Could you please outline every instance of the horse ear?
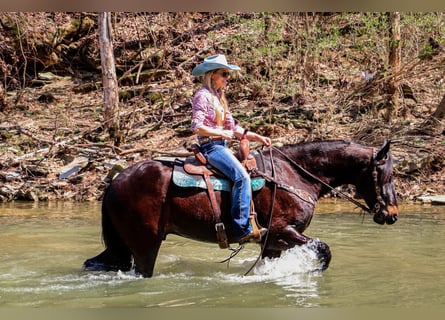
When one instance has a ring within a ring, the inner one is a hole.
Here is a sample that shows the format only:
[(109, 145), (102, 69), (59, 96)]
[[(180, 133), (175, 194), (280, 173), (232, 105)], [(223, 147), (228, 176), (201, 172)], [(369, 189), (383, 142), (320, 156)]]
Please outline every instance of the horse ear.
[(386, 159), (388, 153), (390, 148), (390, 140), (387, 141), (385, 140), (381, 148), (378, 152), (375, 159), (376, 161), (380, 161)]

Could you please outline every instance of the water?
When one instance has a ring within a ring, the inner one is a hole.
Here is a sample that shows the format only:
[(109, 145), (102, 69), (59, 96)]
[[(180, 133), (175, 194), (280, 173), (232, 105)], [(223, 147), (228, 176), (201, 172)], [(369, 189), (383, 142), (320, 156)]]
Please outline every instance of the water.
[(294, 248), (284, 253), (280, 259), (262, 261), (246, 276), (242, 276), (253, 264), (260, 250), (256, 245), (250, 244), (228, 264), (217, 263), (228, 256), (228, 251), (219, 249), (217, 245), (198, 242), (170, 235), (161, 247), (153, 278), (143, 279), (130, 272), (82, 272), (82, 262), (102, 251), (100, 228), (100, 203), (0, 203), (0, 306), (12, 307), (200, 307), (333, 307), (378, 306), (393, 307), (440, 306), (445, 303), (445, 253), (444, 244), (445, 207), (418, 205), (400, 205), (400, 220), (394, 226), (381, 226), (374, 223), (371, 216), (363, 216), (347, 202), (321, 201), (317, 206), (315, 216), (306, 234), (324, 241), (330, 246), (333, 256), (329, 269), (323, 273), (310, 272), (316, 265), (313, 253), (305, 247)]

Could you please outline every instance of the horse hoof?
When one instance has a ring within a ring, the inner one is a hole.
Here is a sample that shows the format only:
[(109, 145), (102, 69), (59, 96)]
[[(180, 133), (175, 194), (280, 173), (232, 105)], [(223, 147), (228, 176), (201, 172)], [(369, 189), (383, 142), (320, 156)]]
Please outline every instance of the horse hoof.
[(315, 271), (325, 271), (329, 266), (331, 259), (331, 254), (329, 246), (325, 243), (319, 240), (311, 240), (308, 244), (310, 249), (314, 250), (315, 251), (320, 264), (320, 268), (319, 268)]
[(84, 271), (102, 271), (106, 272), (111, 271), (116, 271), (114, 272), (121, 271), (126, 272), (131, 270), (131, 264), (129, 263), (112, 263), (106, 264), (108, 263), (98, 261), (98, 259), (92, 258), (85, 261), (82, 267), (83, 272)]
[(82, 267), (82, 271), (105, 271), (105, 269), (106, 269), (104, 264), (95, 262), (93, 259), (89, 259), (85, 261)]

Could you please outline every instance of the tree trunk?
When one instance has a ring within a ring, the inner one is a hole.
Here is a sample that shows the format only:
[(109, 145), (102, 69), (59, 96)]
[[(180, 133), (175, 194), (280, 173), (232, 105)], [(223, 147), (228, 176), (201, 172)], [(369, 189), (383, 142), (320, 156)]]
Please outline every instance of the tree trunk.
[(101, 61), (104, 98), (104, 117), (105, 127), (117, 147), (121, 141), (121, 135), (119, 125), (119, 104), (118, 89), (112, 40), (112, 30), (110, 12), (99, 13), (98, 19), (99, 33), (99, 41)]
[(445, 117), (445, 95), (444, 95), (435, 112), (433, 113), (431, 117), (437, 120), (443, 120)]
[(6, 110), (6, 105), (7, 107), (6, 100), (6, 92), (3, 86), (3, 83), (0, 82), (0, 112), (2, 112)]
[(433, 135), (439, 134), (443, 134), (444, 130), (445, 108), (445, 94), (442, 99), (434, 113), (423, 123), (420, 129), (423, 133)]
[(388, 106), (386, 115), (385, 119), (387, 122), (391, 122), (394, 115), (398, 115), (397, 114), (400, 108), (400, 94), (399, 90), (400, 86), (400, 81), (398, 73), (400, 69), (401, 61), (401, 44), (400, 21), (400, 12), (391, 12), (387, 13), (389, 24), (389, 64), (392, 76), (390, 79), (388, 84), (390, 97), (390, 102)]

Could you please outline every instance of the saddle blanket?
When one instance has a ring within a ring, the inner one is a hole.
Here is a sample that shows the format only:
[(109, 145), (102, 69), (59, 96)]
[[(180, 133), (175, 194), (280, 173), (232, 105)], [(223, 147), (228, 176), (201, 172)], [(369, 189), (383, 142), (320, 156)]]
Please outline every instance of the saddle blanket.
[[(200, 175), (191, 175), (185, 172), (182, 166), (175, 166), (173, 172), (172, 180), (174, 184), (180, 187), (193, 187), (198, 188), (207, 189), (207, 187), (204, 178)], [(232, 182), (225, 178), (213, 175), (209, 177), (210, 179), (214, 190), (225, 191), (231, 192), (232, 188)], [(263, 188), (265, 184), (265, 179), (261, 177), (255, 177), (251, 179), (252, 191), (257, 191)]]

